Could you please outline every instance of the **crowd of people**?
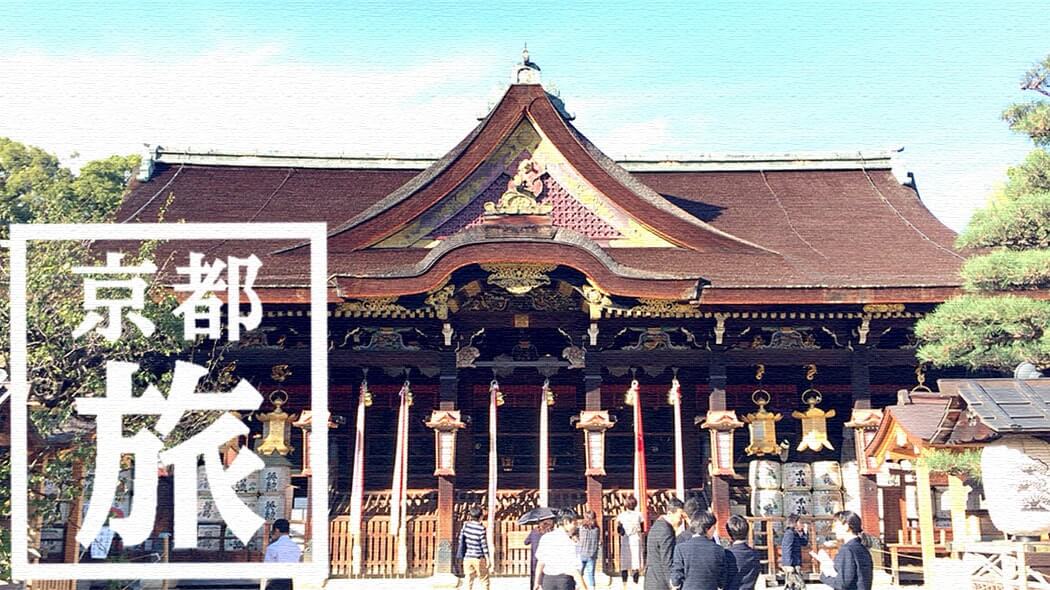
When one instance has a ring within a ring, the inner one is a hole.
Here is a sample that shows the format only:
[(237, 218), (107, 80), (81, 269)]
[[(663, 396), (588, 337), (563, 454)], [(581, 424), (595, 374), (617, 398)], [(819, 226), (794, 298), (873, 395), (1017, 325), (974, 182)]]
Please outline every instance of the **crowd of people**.
[[(668, 501), (662, 514), (645, 532), (644, 517), (634, 498), (628, 498), (625, 510), (616, 517), (615, 524), (620, 544), (620, 574), (623, 590), (627, 590), (629, 578), (637, 585), (642, 576), (645, 590), (752, 590), (760, 578), (762, 554), (748, 544), (750, 523), (739, 515), (731, 516), (725, 524), (729, 539), (718, 539), (715, 515), (694, 498), (684, 502), (675, 498)], [(582, 523), (573, 509), (553, 510), (553, 517), (540, 521), (526, 538), (525, 544), (531, 548), (530, 590), (592, 590), (595, 586), (595, 570), (601, 550), (599, 523), (593, 510), (585, 513)], [(873, 567), (869, 550), (860, 540), (861, 518), (851, 510), (835, 513), (832, 529), (841, 546), (833, 560), (824, 549), (809, 554), (820, 564), (820, 581), (836, 590), (871, 590)], [(473, 590), (476, 581), (485, 590), (489, 589), (488, 570), (489, 557), (481, 508), (471, 509), (459, 536), (459, 555), (464, 567), (464, 589)], [(805, 581), (801, 573), (802, 551), (809, 543), (806, 525), (797, 516), (788, 518), (781, 544), (781, 564), (787, 589), (805, 588)]]

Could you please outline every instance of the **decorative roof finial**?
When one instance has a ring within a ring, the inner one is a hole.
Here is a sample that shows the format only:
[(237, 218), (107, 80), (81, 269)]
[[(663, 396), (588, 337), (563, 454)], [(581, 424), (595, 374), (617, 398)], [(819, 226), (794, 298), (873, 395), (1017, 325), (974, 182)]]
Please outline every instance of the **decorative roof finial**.
[(526, 43), (523, 49), (521, 62), (515, 66), (512, 77), (512, 84), (540, 84), (540, 70), (539, 66), (530, 60), (530, 56), (527, 47)]

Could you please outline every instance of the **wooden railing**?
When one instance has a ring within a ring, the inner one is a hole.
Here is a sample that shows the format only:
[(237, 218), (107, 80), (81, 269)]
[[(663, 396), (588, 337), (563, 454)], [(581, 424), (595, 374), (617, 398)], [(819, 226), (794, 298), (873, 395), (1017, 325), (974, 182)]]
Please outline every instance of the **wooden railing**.
[[(493, 541), (495, 554), (492, 565), (492, 574), (496, 576), (528, 576), (531, 551), (522, 541), (532, 527), (516, 524), (519, 516), (537, 505), (538, 498), (535, 490), (499, 490), (497, 497), (496, 524)], [(398, 572), (396, 537), (389, 533), (389, 492), (366, 494), (362, 520), (360, 577), (396, 577)], [(432, 490), (410, 490), (408, 501), (407, 540), (407, 576), (431, 576), (437, 545), (436, 491)], [(631, 490), (608, 490), (603, 496), (602, 566), (609, 575), (616, 575), (619, 562), (619, 537), (616, 532), (615, 517), (621, 510)], [(331, 518), (329, 530), (331, 577), (349, 577), (352, 573), (353, 539), (349, 533), (349, 518), (344, 515)], [(472, 506), (487, 506), (485, 491), (460, 489), (457, 493), (453, 511), (453, 539), (458, 538), (459, 528), (466, 519), (467, 510)], [(586, 496), (581, 490), (551, 490), (551, 506), (572, 508), (582, 515), (586, 507)], [(671, 490), (651, 490), (650, 507), (658, 513), (662, 508)]]
[[(398, 577), (397, 537), (389, 532), (389, 517), (373, 517), (362, 524), (361, 545), (361, 577)], [(407, 539), (407, 575), (411, 577), (429, 576), (432, 572), (436, 542), (437, 523), (435, 516), (410, 517), (406, 523)], [(330, 524), (330, 551), (331, 575), (339, 577), (350, 576), (353, 547), (353, 540), (349, 532), (349, 519), (345, 516), (333, 518)]]

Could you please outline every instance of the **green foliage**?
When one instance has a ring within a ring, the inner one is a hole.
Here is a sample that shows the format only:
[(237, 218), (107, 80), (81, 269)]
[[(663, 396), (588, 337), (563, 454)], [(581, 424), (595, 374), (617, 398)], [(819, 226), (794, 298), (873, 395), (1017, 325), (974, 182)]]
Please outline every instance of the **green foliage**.
[(919, 359), (940, 366), (965, 366), (975, 369), (984, 367), (1011, 368), (1024, 360), (1039, 366), (1050, 366), (1050, 301), (1011, 295), (985, 296), (969, 294), (945, 302), (933, 313), (919, 321), (916, 326), (916, 334), (924, 343), (917, 352)]
[[(30, 388), (30, 424), (43, 437), (59, 433), (72, 438), (57, 454), (29, 456), (30, 489), (37, 489), (44, 481), (61, 482), (57, 498), (34, 494), (29, 499), (31, 512), (48, 522), (61, 501), (82, 495), (84, 482), (72, 478), (72, 463), (79, 460), (89, 469), (93, 463), (95, 446), (88, 430), (73, 428), (73, 398), (103, 395), (105, 388), (105, 363), (111, 359), (143, 363), (136, 387), (142, 388), (147, 380), (165, 391), (170, 381), (170, 359), (187, 348), (180, 319), (171, 314), (177, 304), (172, 292), (156, 280), (148, 286), (143, 314), (157, 326), (153, 336), (145, 337), (131, 324), (125, 321), (123, 338), (112, 344), (93, 331), (74, 341), (72, 334), (83, 318), (83, 275), (72, 275), (73, 266), (102, 266), (105, 254), (85, 243), (70, 241), (32, 241), (27, 252), (27, 351)], [(127, 181), (139, 162), (136, 156), (115, 156), (86, 164), (76, 176), (59, 164), (56, 158), (40, 150), (0, 137), (0, 236), (7, 237), (9, 223), (90, 223), (111, 221), (120, 203)], [(6, 352), (10, 347), (9, 270), (7, 250), (0, 250), (0, 367), (7, 368)], [(0, 457), (0, 516), (10, 516), (9, 456)], [(125, 265), (153, 256), (156, 243), (148, 243), (124, 256)], [(0, 580), (9, 575), (9, 536), (0, 542)], [(187, 416), (182, 423), (194, 431), (212, 418), (205, 412)], [(129, 421), (144, 425), (148, 419)]]
[(1050, 249), (1019, 251), (1001, 250), (967, 260), (962, 270), (965, 289), (971, 291), (1033, 290), (1050, 289)]
[[(0, 137), (0, 222), (4, 226), (8, 223), (24, 223), (38, 218), (40, 211), (49, 207), (49, 203), (61, 200), (72, 179), (72, 175), (68, 170), (61, 167), (57, 158), (37, 148), (23, 145), (6, 138)], [(6, 227), (0, 228), (0, 239), (6, 238)]]
[[(1035, 149), (1021, 165), (1009, 169), (1009, 181), (997, 200), (975, 215), (956, 243), (959, 248), (992, 248), (967, 261), (962, 270), (963, 287), (969, 294), (947, 301), (916, 325), (916, 334), (922, 342), (917, 352), (920, 359), (938, 366), (966, 366), (973, 369), (993, 369), (1008, 371), (1021, 362), (1030, 362), (1040, 367), (1050, 367), (1050, 299), (1045, 296), (1050, 286), (1050, 152)], [(1050, 102), (1038, 101), (1010, 107), (1003, 115), (1014, 130), (1028, 134), (1037, 145), (1050, 145)], [(1049, 96), (1050, 61), (1049, 57), (1025, 75), (1022, 89)]]
[(1021, 196), (1014, 199), (996, 203), (977, 211), (966, 228), (960, 235), (956, 245), (961, 248), (1007, 248), (1013, 250), (1050, 249), (1050, 225), (1047, 221), (1050, 217), (1050, 191)]
[[(1013, 105), (1006, 109), (1002, 115), (1003, 119), (1007, 121), (1013, 130), (1029, 135), (1036, 145), (1050, 145), (1050, 103), (1041, 100)], [(1044, 96), (1050, 97), (1050, 55), (1041, 62), (1036, 65), (1023, 75), (1021, 89), (1033, 91)]]
[(1037, 149), (1030, 152), (1021, 164), (1009, 168), (1007, 172), (1008, 181), (1004, 189), (1004, 196), (1009, 199), (1013, 199), (1024, 196), (1041, 192), (1050, 194), (1050, 152), (1044, 149)]
[(923, 456), (931, 471), (944, 473), (965, 479), (980, 480), (981, 476), (981, 451), (976, 449), (963, 449), (959, 450), (947, 449), (933, 449)]
[(1036, 144), (1042, 146), (1050, 145), (1050, 104), (1040, 101), (1011, 105), (1003, 114), (1003, 118), (1010, 124), (1011, 129), (1030, 135)]

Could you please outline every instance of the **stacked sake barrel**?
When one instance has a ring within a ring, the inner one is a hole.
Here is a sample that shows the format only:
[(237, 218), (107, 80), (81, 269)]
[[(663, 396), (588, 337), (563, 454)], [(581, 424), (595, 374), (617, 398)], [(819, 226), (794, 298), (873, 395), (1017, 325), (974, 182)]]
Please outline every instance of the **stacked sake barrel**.
[(795, 514), (801, 516), (812, 516), (812, 498), (813, 468), (811, 464), (800, 462), (790, 462), (783, 464), (782, 478), (784, 493), (784, 516)]
[(199, 465), (197, 475), (197, 493), (198, 549), (205, 551), (219, 551), (222, 543), (222, 517), (212, 497), (205, 467), (204, 465)]
[(755, 460), (749, 464), (749, 482), (752, 490), (751, 513), (756, 516), (788, 516), (794, 514), (802, 516), (830, 516), (843, 509), (842, 476), (839, 463), (834, 461), (820, 461), (812, 463), (797, 462), (783, 463), (766, 460)]
[(752, 491), (751, 500), (751, 513), (755, 516), (782, 516), (784, 509), (784, 495), (781, 490), (782, 482), (782, 468), (780, 462), (765, 460), (754, 460), (749, 465), (749, 482)]
[[(813, 462), (813, 488), (811, 509), (814, 516), (831, 516), (844, 509), (844, 500), (842, 488), (843, 481), (840, 463), (833, 461)], [(830, 521), (824, 520), (815, 522), (813, 533), (816, 544), (821, 544), (834, 538)]]
[[(235, 484), (234, 488), (239, 500), (254, 512), (258, 512), (259, 498), (260, 472), (254, 472)], [(225, 551), (236, 551), (244, 549), (245, 545), (236, 537), (231, 529), (227, 528), (224, 543)], [(256, 551), (261, 548), (262, 530), (260, 530), (249, 540), (247, 548)]]

